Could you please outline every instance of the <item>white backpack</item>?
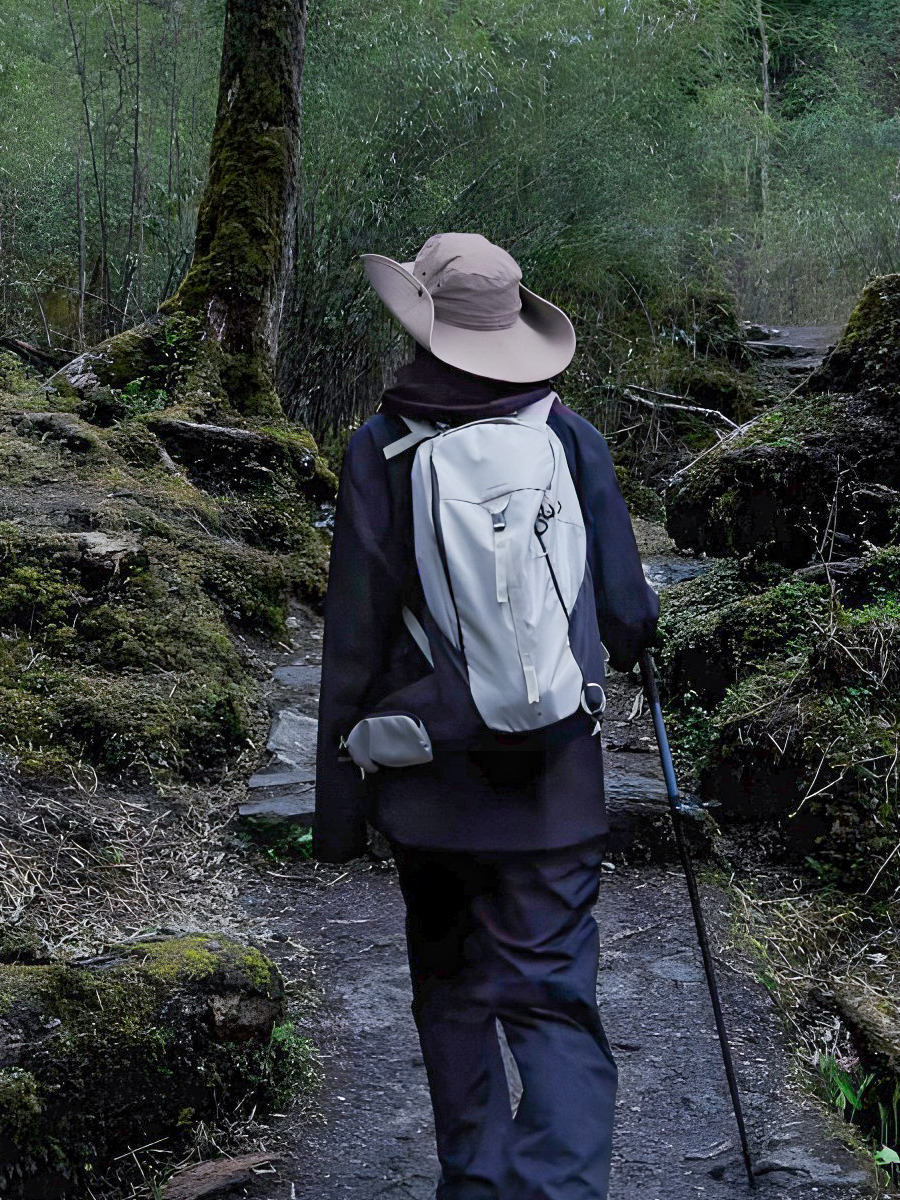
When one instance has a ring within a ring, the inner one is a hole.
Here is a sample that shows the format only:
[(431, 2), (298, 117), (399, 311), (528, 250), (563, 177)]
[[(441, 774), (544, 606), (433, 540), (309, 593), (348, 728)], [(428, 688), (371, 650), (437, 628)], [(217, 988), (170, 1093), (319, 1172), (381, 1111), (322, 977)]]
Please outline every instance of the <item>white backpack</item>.
[[(514, 414), (442, 429), (403, 417), (411, 433), (384, 448), (388, 459), (418, 443), (411, 476), (416, 561), (427, 608), (435, 624), (464, 660), (472, 699), (485, 725), (494, 731), (515, 732), (538, 729), (572, 715), (580, 706), (598, 719), (606, 704), (602, 675), (597, 669), (598, 656), (587, 644), (592, 633), (577, 633), (585, 653), (572, 653), (570, 620), (579, 593), (584, 591), (579, 629), (592, 627), (599, 645), (592, 585), (587, 567), (585, 530), (580, 504), (561, 441), (547, 423), (555, 392)], [(407, 608), (403, 618), (426, 657), (434, 664), (424, 629)], [(581, 664), (592, 661), (594, 678), (586, 678)]]

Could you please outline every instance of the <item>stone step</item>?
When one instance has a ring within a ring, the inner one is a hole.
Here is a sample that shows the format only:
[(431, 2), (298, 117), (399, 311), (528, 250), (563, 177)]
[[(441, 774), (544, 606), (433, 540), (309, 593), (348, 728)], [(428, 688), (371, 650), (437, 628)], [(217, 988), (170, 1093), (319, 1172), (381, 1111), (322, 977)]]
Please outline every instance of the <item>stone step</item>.
[(823, 361), (821, 357), (810, 357), (808, 358), (791, 360), (785, 363), (784, 369), (787, 374), (794, 375), (803, 375), (808, 374), (817, 369)]
[[(290, 707), (284, 707), (274, 714), (266, 746), (271, 760), (250, 777), (247, 786), (251, 795), (237, 808), (240, 817), (273, 824), (291, 821), (307, 825), (311, 822), (314, 807), (318, 721)], [(300, 664), (292, 664), (281, 670), (296, 671), (305, 676), (306, 668)]]
[(302, 789), (287, 789), (280, 791), (274, 789), (239, 805), (238, 810), (240, 818), (254, 818), (254, 823), (270, 826), (286, 824), (297, 824), (309, 827), (312, 823), (315, 804), (315, 790), (313, 786)]
[(778, 328), (764, 325), (759, 323), (748, 321), (741, 322), (745, 334), (748, 339), (754, 341), (766, 341), (774, 337), (779, 337), (782, 331)]
[(284, 687), (305, 691), (317, 691), (321, 675), (321, 665), (302, 662), (293, 662), (276, 667), (273, 673), (273, 680)]
[(248, 781), (248, 789), (253, 790), (268, 788), (278, 788), (315, 782), (315, 772), (306, 769), (280, 771), (276, 770), (254, 774)]

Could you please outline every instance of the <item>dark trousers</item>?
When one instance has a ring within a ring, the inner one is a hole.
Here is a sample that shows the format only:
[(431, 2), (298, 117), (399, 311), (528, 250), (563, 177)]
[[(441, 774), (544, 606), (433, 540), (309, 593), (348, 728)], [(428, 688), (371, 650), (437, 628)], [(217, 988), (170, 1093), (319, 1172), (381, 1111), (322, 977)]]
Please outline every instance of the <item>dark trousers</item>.
[[(598, 928), (590, 910), (597, 899), (605, 838), (586, 845), (523, 855), (439, 851), (393, 847), (407, 912), (406, 931), (413, 990), (412, 1010), (419, 1034), (433, 1104), (437, 1151), (442, 1170), (436, 1200), (607, 1200), (617, 1069), (597, 1009)], [(523, 1094), (513, 1117), (495, 1020), (500, 1020), (523, 1083)]]

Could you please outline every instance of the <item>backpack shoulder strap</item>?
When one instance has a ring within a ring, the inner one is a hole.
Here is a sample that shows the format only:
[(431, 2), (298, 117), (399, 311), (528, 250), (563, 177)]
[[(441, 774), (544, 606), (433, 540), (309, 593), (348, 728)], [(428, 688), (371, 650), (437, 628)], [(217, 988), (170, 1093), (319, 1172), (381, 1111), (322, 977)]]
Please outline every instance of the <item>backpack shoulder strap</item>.
[(409, 430), (405, 435), (383, 447), (383, 453), (386, 459), (392, 458), (424, 440), (436, 435), (438, 431), (435, 427), (427, 422), (415, 420), (402, 415), (401, 419)]
[(548, 395), (529, 404), (515, 414), (515, 419), (521, 423), (537, 425), (545, 425), (554, 401), (558, 398), (555, 391), (551, 391)]

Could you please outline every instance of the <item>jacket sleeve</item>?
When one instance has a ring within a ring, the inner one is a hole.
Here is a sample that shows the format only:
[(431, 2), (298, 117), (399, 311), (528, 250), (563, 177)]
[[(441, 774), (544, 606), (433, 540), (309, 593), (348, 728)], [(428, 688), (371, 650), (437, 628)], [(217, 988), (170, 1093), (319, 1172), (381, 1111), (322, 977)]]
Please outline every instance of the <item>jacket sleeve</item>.
[(589, 422), (569, 410), (565, 410), (569, 426), (573, 430), (576, 467), (576, 483), (582, 503), (592, 569), (600, 634), (609, 654), (610, 665), (617, 670), (630, 671), (644, 649), (653, 639), (659, 615), (659, 599), (657, 593), (646, 581), (629, 514), (618, 484), (608, 446), (602, 434)]
[(367, 845), (365, 784), (353, 762), (339, 760), (339, 742), (375, 700), (386, 652), (386, 633), (400, 605), (403, 551), (397, 520), (393, 520), (385, 459), (366, 424), (351, 438), (341, 469), (325, 603), (317, 756), (316, 804), (313, 824), (312, 853), (318, 861), (341, 863), (364, 853)]

